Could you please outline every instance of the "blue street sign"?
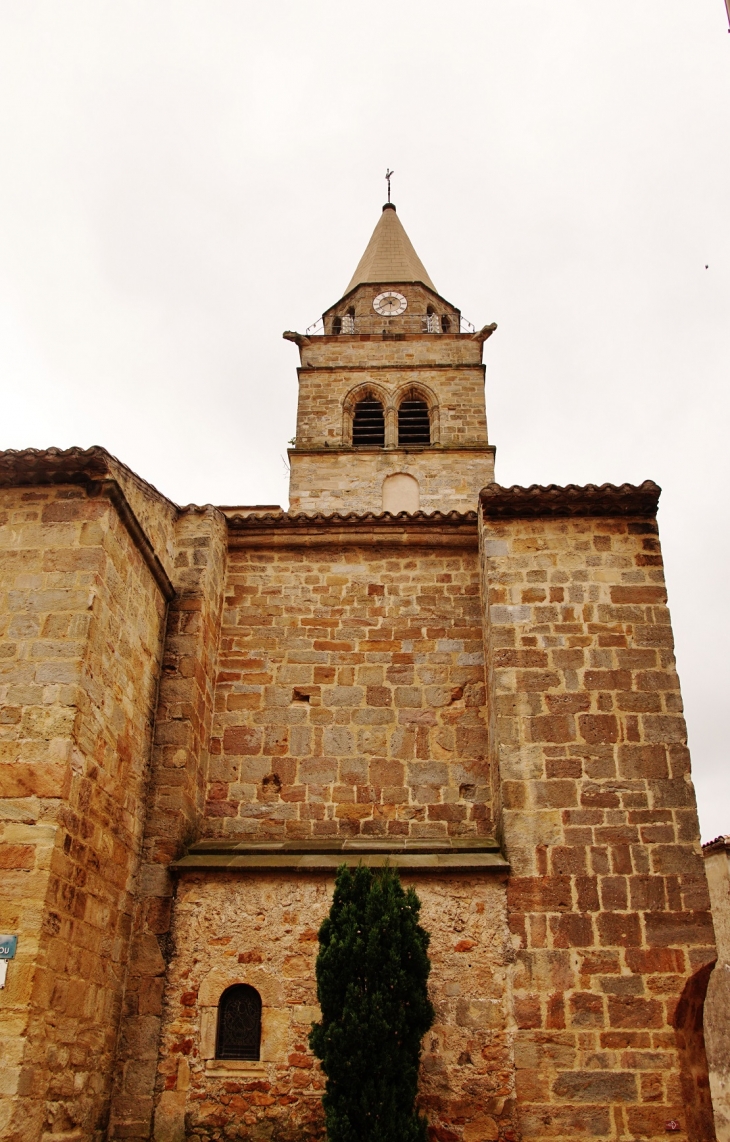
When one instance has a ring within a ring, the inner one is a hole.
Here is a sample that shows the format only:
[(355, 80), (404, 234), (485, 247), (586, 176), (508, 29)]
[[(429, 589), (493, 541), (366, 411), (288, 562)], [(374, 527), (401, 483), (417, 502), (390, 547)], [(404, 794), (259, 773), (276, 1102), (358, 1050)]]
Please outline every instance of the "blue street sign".
[(13, 935), (0, 935), (0, 960), (9, 960), (15, 957), (17, 945), (17, 936)]

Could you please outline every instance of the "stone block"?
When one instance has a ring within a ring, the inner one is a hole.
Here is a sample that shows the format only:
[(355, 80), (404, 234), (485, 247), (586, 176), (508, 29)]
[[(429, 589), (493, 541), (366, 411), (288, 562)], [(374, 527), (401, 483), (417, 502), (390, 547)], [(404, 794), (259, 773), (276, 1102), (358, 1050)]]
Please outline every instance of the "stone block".
[(578, 1071), (560, 1074), (551, 1087), (557, 1099), (573, 1102), (604, 1104), (636, 1103), (638, 1095), (635, 1074), (624, 1072)]

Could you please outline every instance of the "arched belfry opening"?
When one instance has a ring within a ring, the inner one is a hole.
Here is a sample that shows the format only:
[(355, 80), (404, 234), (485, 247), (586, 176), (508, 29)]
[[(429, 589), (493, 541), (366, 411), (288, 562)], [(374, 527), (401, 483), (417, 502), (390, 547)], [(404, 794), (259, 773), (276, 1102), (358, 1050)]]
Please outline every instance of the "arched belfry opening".
[(413, 444), (429, 445), (431, 441), (431, 418), (428, 404), (418, 392), (412, 392), (405, 395), (398, 408), (398, 446)]
[(426, 311), (426, 331), (430, 333), (441, 333), (441, 322), (439, 317), (432, 305), (428, 305)]
[(373, 394), (366, 394), (355, 404), (352, 427), (352, 446), (371, 447), (385, 447), (385, 418), (383, 405)]
[(259, 1060), (260, 1056), (262, 1003), (260, 993), (248, 984), (236, 984), (224, 990), (219, 1002), (216, 1044), (216, 1057), (220, 1059), (232, 1059)]

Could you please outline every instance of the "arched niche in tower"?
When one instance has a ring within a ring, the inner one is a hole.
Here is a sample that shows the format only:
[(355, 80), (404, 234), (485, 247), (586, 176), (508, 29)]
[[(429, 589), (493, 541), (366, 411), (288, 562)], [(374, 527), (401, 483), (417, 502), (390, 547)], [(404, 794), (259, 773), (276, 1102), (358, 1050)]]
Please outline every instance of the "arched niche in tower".
[(420, 489), (418, 480), (413, 476), (407, 473), (400, 472), (389, 475), (384, 479), (382, 489), (382, 510), (395, 514), (402, 512), (414, 513), (420, 510)]

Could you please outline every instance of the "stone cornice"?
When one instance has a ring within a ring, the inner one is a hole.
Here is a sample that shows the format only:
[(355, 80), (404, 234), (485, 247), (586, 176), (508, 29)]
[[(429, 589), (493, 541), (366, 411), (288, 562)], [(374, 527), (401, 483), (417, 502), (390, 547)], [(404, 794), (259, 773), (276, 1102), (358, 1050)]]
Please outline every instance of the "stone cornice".
[(421, 840), (383, 841), (356, 838), (346, 841), (282, 842), (258, 843), (219, 840), (204, 841), (193, 844), (185, 855), (170, 866), (175, 872), (217, 871), (221, 872), (242, 871), (283, 871), (333, 874), (340, 865), (375, 867), (390, 866), (413, 872), (462, 873), (507, 873), (510, 868), (494, 838), (474, 838), (468, 839)]
[(453, 513), (378, 513), (331, 513), (275, 513), (253, 516), (234, 515), (228, 518), (229, 548), (279, 546), (369, 546), (376, 545), (477, 547), (477, 512)]
[(487, 485), (480, 493), (480, 503), (483, 515), (486, 519), (516, 518), (597, 516), (610, 517), (633, 516), (652, 518), (656, 515), (661, 488), (652, 481), (648, 480), (637, 486), (626, 483), (619, 486), (607, 483), (598, 485), (542, 485), (504, 487), (497, 484)]
[(414, 444), (390, 447), (341, 445), (325, 446), (304, 445), (288, 448), (286, 453), (290, 456), (308, 455), (327, 456), (345, 454), (350, 455), (369, 454), (386, 455), (391, 456), (399, 453), (414, 454), (423, 454), (428, 453), (440, 455), (454, 453), (496, 454), (496, 446), (490, 444), (456, 445), (440, 443), (418, 445)]
[[(457, 371), (478, 370), (484, 375), (487, 367), (481, 362), (466, 362), (443, 363), (425, 362), (418, 364), (396, 363), (388, 364), (355, 364), (345, 363), (334, 365), (302, 365), (297, 368), (298, 377), (305, 373), (323, 372), (328, 373), (345, 373), (386, 371), (394, 374), (401, 372)], [(470, 340), (472, 335), (461, 335)]]

